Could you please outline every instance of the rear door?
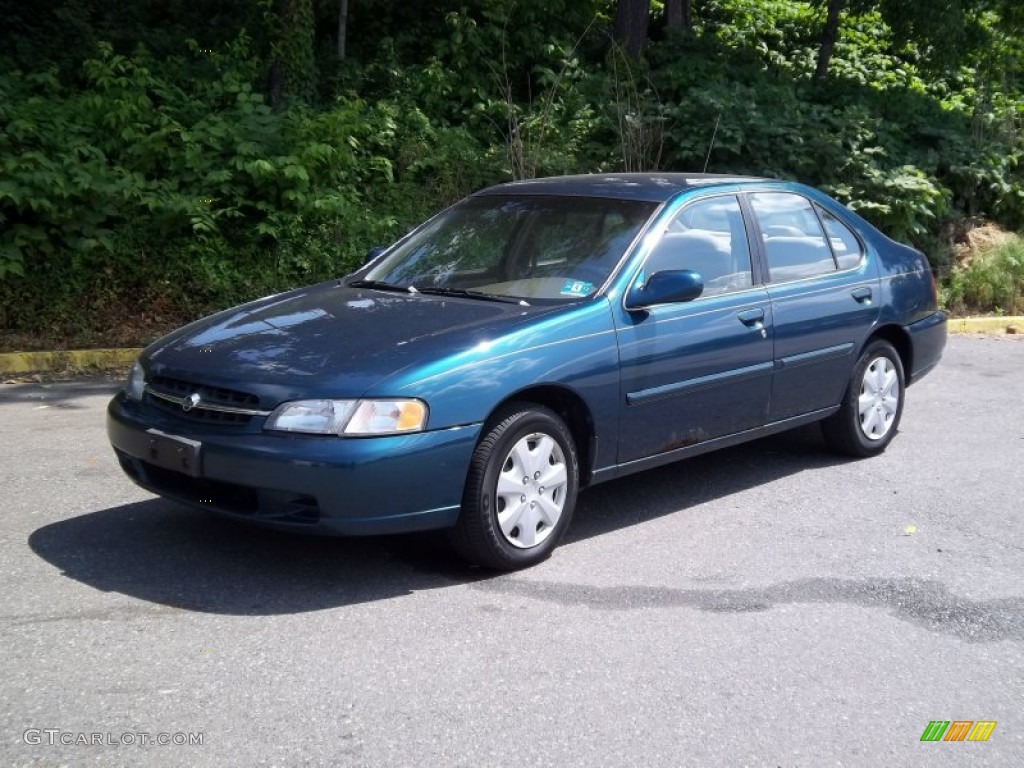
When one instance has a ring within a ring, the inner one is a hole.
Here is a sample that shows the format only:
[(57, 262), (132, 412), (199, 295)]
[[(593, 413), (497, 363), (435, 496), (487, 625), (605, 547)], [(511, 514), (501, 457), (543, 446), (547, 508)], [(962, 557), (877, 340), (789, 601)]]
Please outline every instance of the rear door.
[(619, 463), (626, 463), (759, 426), (767, 421), (772, 371), (771, 309), (766, 289), (754, 283), (748, 235), (736, 195), (717, 195), (696, 200), (680, 209), (649, 253), (634, 281), (642, 281), (659, 270), (690, 269), (701, 273), (705, 284), (703, 295), (692, 301), (630, 311), (620, 304), (617, 310), (617, 331), (621, 362), (622, 414), (620, 425)]
[(829, 211), (801, 195), (790, 192), (763, 192), (750, 194), (748, 200), (759, 230), (758, 237), (768, 269), (768, 290), (775, 335), (775, 366), (769, 420), (773, 422), (834, 406), (840, 401), (850, 378), (857, 353), (878, 318), (879, 283), (874, 264), (865, 257), (864, 246), (852, 230)]

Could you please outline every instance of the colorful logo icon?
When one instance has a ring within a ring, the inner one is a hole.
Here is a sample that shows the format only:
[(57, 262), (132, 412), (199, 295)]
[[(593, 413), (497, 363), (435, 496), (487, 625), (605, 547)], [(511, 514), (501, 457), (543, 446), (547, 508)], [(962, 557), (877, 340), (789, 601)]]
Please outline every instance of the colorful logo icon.
[(997, 725), (997, 721), (930, 721), (919, 741), (933, 742), (938, 741), (987, 741)]

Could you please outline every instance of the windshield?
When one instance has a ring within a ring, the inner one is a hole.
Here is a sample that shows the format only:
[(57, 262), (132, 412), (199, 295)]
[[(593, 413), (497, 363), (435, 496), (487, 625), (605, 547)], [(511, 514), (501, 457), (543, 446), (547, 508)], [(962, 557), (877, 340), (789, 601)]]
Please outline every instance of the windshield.
[(449, 292), (534, 301), (571, 301), (593, 295), (613, 271), (627, 248), (656, 207), (652, 202), (576, 197), (487, 195), (468, 199), (445, 212), (419, 230), (361, 278), (363, 282), (413, 291), (440, 293)]

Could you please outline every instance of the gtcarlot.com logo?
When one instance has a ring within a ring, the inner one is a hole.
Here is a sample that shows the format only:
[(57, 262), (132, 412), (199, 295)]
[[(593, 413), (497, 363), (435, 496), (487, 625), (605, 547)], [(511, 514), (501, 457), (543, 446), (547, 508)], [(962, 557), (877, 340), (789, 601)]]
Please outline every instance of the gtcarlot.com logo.
[(146, 732), (128, 731), (119, 733), (109, 732), (78, 732), (47, 728), (29, 728), (24, 731), (23, 736), (24, 743), (34, 746), (42, 745), (47, 746), (174, 746), (203, 745), (205, 733), (167, 732)]
[(951, 742), (974, 741), (987, 741), (997, 725), (997, 721), (930, 721), (919, 741), (931, 742), (942, 741)]

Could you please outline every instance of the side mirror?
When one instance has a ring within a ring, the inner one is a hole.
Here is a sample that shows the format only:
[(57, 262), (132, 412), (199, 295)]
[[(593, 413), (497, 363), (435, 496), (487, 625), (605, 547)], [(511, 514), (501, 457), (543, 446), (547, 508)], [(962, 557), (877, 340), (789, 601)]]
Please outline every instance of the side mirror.
[(386, 250), (387, 250), (388, 246), (376, 246), (371, 248), (370, 248), (365, 257), (363, 263), (364, 266), (369, 263)]
[(669, 270), (653, 273), (643, 282), (635, 282), (627, 295), (626, 309), (643, 309), (654, 305), (687, 302), (700, 296), (704, 287), (702, 276), (697, 272), (690, 270)]

